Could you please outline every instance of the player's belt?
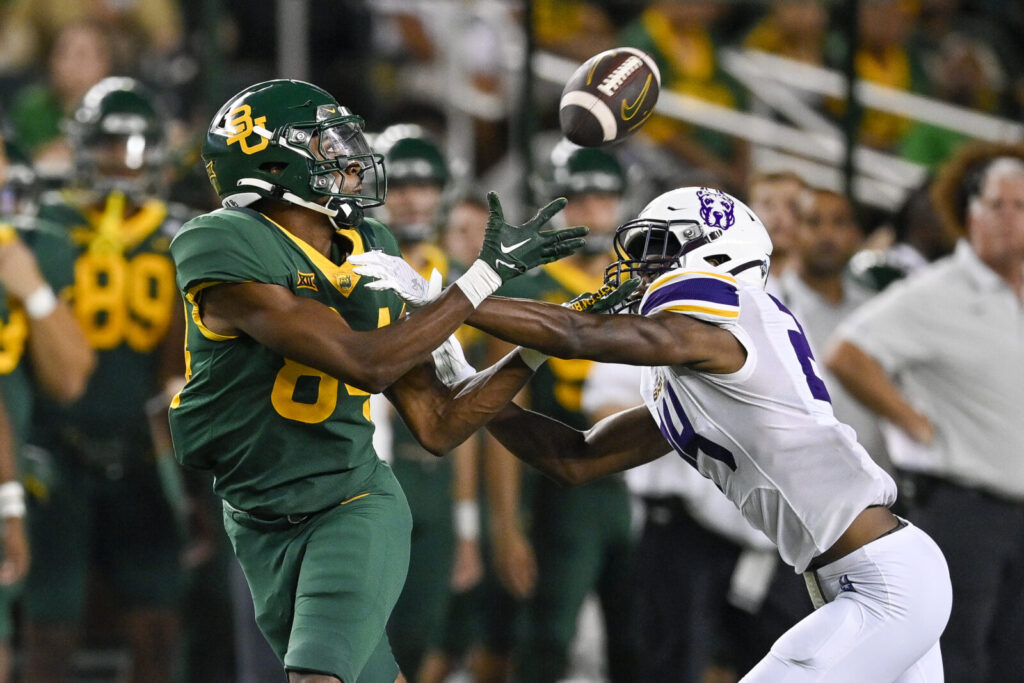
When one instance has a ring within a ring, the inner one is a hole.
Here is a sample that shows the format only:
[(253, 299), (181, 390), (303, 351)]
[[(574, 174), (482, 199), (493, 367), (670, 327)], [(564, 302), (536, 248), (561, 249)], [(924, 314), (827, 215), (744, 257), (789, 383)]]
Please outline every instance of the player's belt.
[(257, 530), (273, 530), (294, 527), (325, 511), (330, 508), (311, 513), (303, 514), (293, 514), (275, 517), (259, 515), (238, 509), (231, 505), (227, 501), (223, 501), (225, 513), (240, 525)]
[(342, 506), (370, 495), (367, 491), (353, 496), (338, 503), (330, 505), (320, 510), (308, 513), (299, 513), (280, 516), (264, 516), (241, 510), (233, 506), (225, 500), (222, 500), (224, 512), (240, 525), (257, 530), (274, 530), (295, 527), (337, 506)]

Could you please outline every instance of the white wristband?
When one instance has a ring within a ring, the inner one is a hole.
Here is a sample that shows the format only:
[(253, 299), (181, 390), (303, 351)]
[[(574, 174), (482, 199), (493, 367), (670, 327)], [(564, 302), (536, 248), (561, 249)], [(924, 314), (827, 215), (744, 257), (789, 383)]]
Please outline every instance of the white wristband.
[(24, 517), (26, 510), (24, 495), (24, 489), (21, 483), (17, 481), (8, 481), (0, 485), (0, 518), (19, 518)]
[(479, 537), (480, 525), (480, 513), (478, 503), (473, 500), (463, 500), (455, 503), (453, 514), (454, 529), (458, 539), (463, 540), (475, 540)]
[(548, 360), (550, 356), (534, 349), (523, 347), (517, 347), (517, 351), (521, 359), (530, 369), (535, 371), (538, 367)]
[(39, 319), (47, 317), (54, 312), (58, 304), (57, 298), (52, 288), (47, 284), (42, 284), (24, 299), (24, 307), (29, 317), (33, 319)]
[(453, 283), (460, 288), (475, 308), (485, 299), (499, 288), (502, 283), (500, 276), (487, 264), (478, 258), (465, 273)]

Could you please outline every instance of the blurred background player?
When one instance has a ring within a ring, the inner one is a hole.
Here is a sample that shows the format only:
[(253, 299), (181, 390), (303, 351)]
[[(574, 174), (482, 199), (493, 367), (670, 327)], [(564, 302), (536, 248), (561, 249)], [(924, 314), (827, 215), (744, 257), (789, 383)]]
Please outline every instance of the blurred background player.
[[(478, 582), (482, 572), (478, 540), (480, 523), (477, 499), (477, 455), (475, 439), (465, 442), (444, 459), (427, 452), (387, 401), (382, 403), (391, 431), (390, 453), (381, 453), (389, 462), (407, 497), (413, 520), (409, 573), (403, 590), (389, 620), (388, 632), (400, 669), (415, 679), (428, 649), (441, 647), (452, 589), (453, 573), (458, 576), (461, 591)], [(383, 155), (388, 179), (387, 203), (382, 207), (383, 220), (397, 240), (404, 258), (423, 276), (428, 277), (435, 268), (450, 282), (466, 267), (452, 263), (438, 244), (446, 189), (450, 180), (450, 171), (439, 146), (422, 127), (414, 124), (393, 124), (376, 137), (373, 147)], [(486, 213), (480, 227), (486, 224)], [(471, 259), (480, 251), (478, 246)]]
[(75, 163), (75, 184), (42, 204), (39, 216), (49, 229), (61, 231), (74, 249), (72, 307), (99, 361), (84, 397), (69, 406), (41, 400), (35, 415), (32, 443), (51, 457), (54, 473), (48, 496), (31, 498), (30, 534), (37, 556), (26, 587), (27, 681), (64, 681), (91, 611), (86, 609), (91, 579), (99, 579), (131, 654), (133, 681), (169, 681), (178, 654), (179, 602), (182, 596), (181, 539), (177, 515), (183, 500), (169, 500), (166, 473), (177, 472), (168, 452), (156, 452), (146, 410), (146, 402), (161, 395), (166, 402), (165, 384), (182, 377), (182, 321), (168, 244), (187, 216), (185, 210), (161, 199), (164, 120), (151, 94), (132, 78), (110, 77), (91, 87), (75, 111), (68, 133)]
[[(25, 510), (24, 491), (19, 477), (34, 495), (46, 495), (48, 490), (46, 463), (30, 460), (35, 467), (25, 467), (24, 441), (29, 431), (34, 393), (41, 390), (57, 401), (71, 401), (83, 394), (95, 358), (65, 299), (58, 295), (72, 280), (70, 251), (63, 240), (44, 230), (20, 231), (14, 227), (35, 228), (34, 174), (26, 156), (6, 138), (0, 152), (0, 339), (0, 401), (5, 405), (0, 412), (0, 516), (2, 523), (3, 562), (0, 566), (0, 680), (10, 680), (11, 664), (10, 642), (13, 632), (12, 601), (20, 595), (20, 583), (29, 569), (29, 550), (23, 520)], [(44, 275), (32, 248), (48, 253), (43, 263), (55, 267)]]
[[(631, 616), (631, 563), (630, 502), (624, 479), (616, 476), (570, 491), (532, 472), (524, 475), (516, 460), (493, 441), (483, 464), (490, 507), (495, 571), (506, 591), (523, 602), (523, 634), (515, 646), (517, 677), (523, 681), (557, 681), (567, 675), (571, 647), (583, 601), (593, 590), (599, 596), (604, 623), (608, 675), (612, 681), (631, 680), (634, 673), (632, 629), (622, 627)], [(551, 150), (547, 196), (565, 196), (568, 200), (563, 219), (570, 225), (581, 224), (590, 227), (585, 248), (578, 253), (499, 290), (499, 295), (561, 303), (600, 286), (611, 258), (613, 233), (620, 219), (620, 200), (626, 188), (626, 171), (611, 152), (594, 148), (581, 148), (562, 140)], [(590, 361), (553, 359), (539, 369), (528, 387), (528, 406), (582, 429), (590, 423), (581, 406), (582, 385), (593, 365)], [(491, 357), (497, 357), (505, 347), (496, 342)], [(515, 628), (507, 619), (504, 628)]]

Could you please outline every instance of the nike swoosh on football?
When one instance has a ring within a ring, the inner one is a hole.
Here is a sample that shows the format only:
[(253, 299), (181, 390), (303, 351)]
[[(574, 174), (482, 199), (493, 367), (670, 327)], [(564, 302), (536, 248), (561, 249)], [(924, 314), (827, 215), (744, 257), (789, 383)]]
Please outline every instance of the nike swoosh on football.
[(509, 253), (515, 249), (530, 241), (530, 239), (528, 238), (524, 240), (508, 246), (501, 244), (500, 247), (502, 253)]
[(628, 121), (636, 115), (645, 99), (650, 88), (653, 77), (649, 75), (641, 92), (632, 103), (627, 103), (624, 99), (621, 103), (621, 120)]

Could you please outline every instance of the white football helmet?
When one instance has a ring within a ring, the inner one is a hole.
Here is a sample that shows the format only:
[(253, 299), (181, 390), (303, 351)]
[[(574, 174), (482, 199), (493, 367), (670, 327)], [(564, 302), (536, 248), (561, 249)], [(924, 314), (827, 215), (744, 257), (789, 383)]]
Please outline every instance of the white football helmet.
[(652, 200), (637, 217), (617, 228), (614, 243), (619, 260), (606, 270), (605, 281), (616, 286), (633, 275), (651, 277), (680, 267), (702, 269), (711, 267), (763, 288), (767, 279), (772, 243), (764, 225), (745, 204), (723, 191), (706, 187), (685, 187), (669, 191)]

